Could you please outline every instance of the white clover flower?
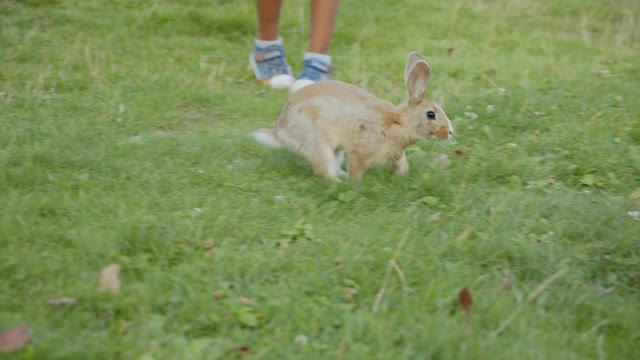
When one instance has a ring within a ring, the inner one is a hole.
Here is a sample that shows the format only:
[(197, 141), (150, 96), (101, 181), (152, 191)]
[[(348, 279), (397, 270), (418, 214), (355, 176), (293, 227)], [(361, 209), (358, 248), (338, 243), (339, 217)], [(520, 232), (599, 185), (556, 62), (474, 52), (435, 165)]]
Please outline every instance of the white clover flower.
[(300, 334), (295, 337), (294, 342), (295, 344), (303, 346), (307, 345), (308, 341), (308, 337), (302, 334)]
[(470, 119), (473, 120), (477, 119), (479, 117), (476, 113), (472, 112), (464, 112), (464, 115)]

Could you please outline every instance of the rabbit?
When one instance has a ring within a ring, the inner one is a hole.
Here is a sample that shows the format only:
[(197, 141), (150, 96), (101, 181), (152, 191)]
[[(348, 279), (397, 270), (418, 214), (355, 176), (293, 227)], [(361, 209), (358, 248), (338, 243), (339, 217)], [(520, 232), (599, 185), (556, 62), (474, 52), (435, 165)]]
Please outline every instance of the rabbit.
[[(398, 106), (376, 97), (363, 89), (351, 84), (335, 80), (319, 82), (301, 89), (291, 94), (286, 105), (280, 110), (274, 129), (259, 129), (252, 134), (257, 141), (272, 147), (285, 147), (304, 156), (311, 164), (315, 175), (339, 182), (339, 176), (347, 175), (351, 179), (359, 181), (367, 169), (374, 165), (392, 161), (395, 175), (408, 174), (409, 166), (404, 149), (422, 139), (448, 140), (454, 133), (453, 126), (441, 106), (423, 97), (431, 77), (430, 67), (418, 52), (410, 52), (403, 75), (408, 99)], [(347, 158), (347, 174), (340, 169), (345, 153)]]

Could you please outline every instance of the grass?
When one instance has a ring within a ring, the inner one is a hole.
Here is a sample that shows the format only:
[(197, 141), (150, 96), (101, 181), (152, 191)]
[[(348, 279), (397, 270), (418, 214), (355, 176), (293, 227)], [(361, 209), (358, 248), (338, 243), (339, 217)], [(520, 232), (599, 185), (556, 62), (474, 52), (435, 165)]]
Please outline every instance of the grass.
[[(634, 0), (600, 1), (380, 1), (363, 9), (360, 3), (343, 1), (333, 42), (334, 77), (357, 84), (390, 101), (401, 102), (403, 61), (410, 50), (420, 50), (433, 67), (432, 96), (443, 104), (457, 131), (451, 144), (419, 143), (408, 151), (412, 169), (408, 177), (393, 177), (388, 165), (367, 171), (362, 183), (333, 184), (312, 176), (310, 165), (294, 154), (264, 148), (246, 136), (254, 129), (271, 125), (287, 93), (268, 90), (254, 81), (245, 61), (255, 32), (255, 4), (242, 1), (1, 1), (0, 19), (0, 330), (27, 322), (31, 329), (31, 344), (7, 357), (19, 359), (316, 359), (513, 359), (635, 359), (640, 357), (640, 225), (638, 221), (640, 177), (640, 27), (640, 10)], [(308, 2), (285, 1), (280, 23), (291, 65), (298, 70), (308, 36)], [(122, 288), (117, 295), (96, 292), (99, 271), (112, 262), (122, 265)], [(459, 291), (467, 286), (474, 301), (466, 317), (458, 301)], [(46, 300), (73, 297), (73, 306), (52, 306)], [(440, 153), (453, 160), (448, 168), (433, 163)], [(517, 310), (512, 322), (497, 336), (491, 334)]]

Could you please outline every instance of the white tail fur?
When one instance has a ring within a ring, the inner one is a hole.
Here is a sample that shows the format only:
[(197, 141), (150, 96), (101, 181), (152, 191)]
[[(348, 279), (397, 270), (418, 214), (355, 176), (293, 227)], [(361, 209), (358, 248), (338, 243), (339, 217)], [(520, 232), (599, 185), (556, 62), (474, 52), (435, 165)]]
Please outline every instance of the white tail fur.
[(257, 141), (265, 145), (275, 148), (279, 148), (283, 146), (275, 137), (274, 130), (272, 129), (262, 128), (264, 129), (259, 129), (252, 133), (252, 137)]

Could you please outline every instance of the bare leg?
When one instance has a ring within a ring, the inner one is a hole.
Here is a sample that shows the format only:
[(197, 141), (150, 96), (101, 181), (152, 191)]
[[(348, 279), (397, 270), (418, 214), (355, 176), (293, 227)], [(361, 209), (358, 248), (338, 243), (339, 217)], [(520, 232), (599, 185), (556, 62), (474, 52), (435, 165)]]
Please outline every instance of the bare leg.
[(282, 0), (257, 0), (258, 26), (259, 24), (258, 35), (258, 39), (261, 40), (270, 41), (277, 40), (279, 36), (278, 31), (279, 16), (282, 3)]
[[(312, 0), (311, 5), (311, 34), (308, 52), (324, 54), (328, 54), (329, 46), (333, 31), (339, 3), (339, 0)], [(257, 0), (264, 2), (268, 0)]]
[(405, 175), (408, 173), (409, 169), (409, 164), (404, 151), (403, 151), (399, 158), (393, 161), (394, 169), (394, 173), (397, 175)]

